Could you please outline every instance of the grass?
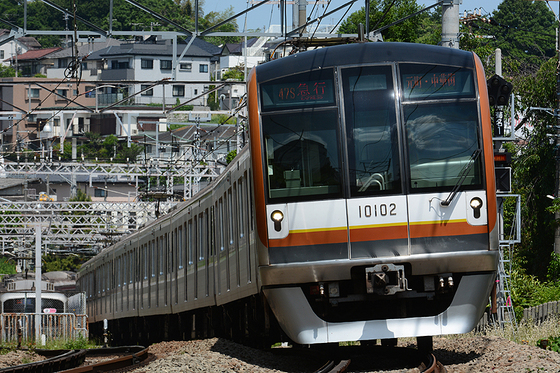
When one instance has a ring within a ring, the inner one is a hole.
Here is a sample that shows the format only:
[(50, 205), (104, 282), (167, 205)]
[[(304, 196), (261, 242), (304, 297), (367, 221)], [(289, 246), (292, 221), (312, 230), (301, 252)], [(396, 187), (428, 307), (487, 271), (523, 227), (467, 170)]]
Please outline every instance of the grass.
[(449, 336), (445, 336), (448, 338), (457, 338), (474, 337), (482, 335), (487, 336), (494, 336), (503, 338), (521, 344), (537, 346), (537, 342), (541, 339), (547, 339), (551, 337), (560, 337), (560, 316), (549, 317), (549, 318), (543, 322), (535, 324), (532, 320), (522, 320), (518, 325), (517, 330), (514, 330), (513, 326), (508, 323), (502, 328), (496, 325), (487, 327), (482, 331), (474, 331), (464, 334)]

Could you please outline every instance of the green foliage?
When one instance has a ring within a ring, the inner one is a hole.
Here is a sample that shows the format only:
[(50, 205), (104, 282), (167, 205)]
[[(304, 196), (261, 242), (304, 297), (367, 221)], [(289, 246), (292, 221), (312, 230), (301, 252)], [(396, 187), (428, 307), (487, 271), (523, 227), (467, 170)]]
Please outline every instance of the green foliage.
[(244, 66), (240, 65), (226, 71), (222, 76), (222, 80), (227, 80), (244, 81)]
[[(370, 0), (370, 17), (369, 22), (371, 31), (375, 30), (392, 23), (418, 11), (420, 7), (415, 0), (397, 0), (393, 2), (392, 0)], [(416, 42), (419, 37), (421, 29), (421, 17), (412, 17), (405, 21), (397, 24), (382, 31), (383, 41)], [(341, 23), (340, 30), (341, 33), (358, 33), (359, 24), (365, 25), (365, 7), (362, 7), (359, 11), (355, 12), (350, 15)]]
[(87, 349), (96, 348), (100, 347), (93, 342), (91, 342), (80, 333), (77, 339), (73, 340), (74, 339), (57, 339), (47, 342), (46, 346), (44, 346), (45, 349), (54, 350), (68, 350)]
[(229, 116), (225, 114), (218, 114), (216, 115), (212, 115), (212, 117), (210, 121), (210, 123), (223, 124), (236, 124), (236, 121), (235, 117)]
[(16, 265), (8, 259), (4, 258), (0, 260), (0, 274), (15, 274), (16, 272)]
[(539, 339), (537, 342), (537, 346), (544, 349), (554, 351), (560, 353), (560, 337), (550, 337), (546, 339)]
[(81, 266), (88, 258), (76, 255), (71, 255), (59, 256), (52, 254), (47, 254), (42, 257), (43, 263), (43, 269), (45, 272), (62, 271), (68, 271), (77, 272)]
[(515, 257), (516, 262), (526, 270), (527, 274), (536, 276), (540, 280), (544, 282), (547, 278), (547, 265), (550, 261), (553, 247), (556, 224), (553, 213), (550, 212), (551, 200), (545, 196), (555, 193), (555, 172), (556, 164), (554, 144), (550, 140), (551, 127), (555, 124), (555, 118), (544, 111), (528, 109), (532, 107), (555, 107), (555, 84), (556, 58), (546, 61), (535, 73), (526, 73), (517, 75), (512, 78), (516, 93), (520, 96), (517, 102), (517, 111), (526, 113), (522, 121), (532, 124), (532, 129), (522, 128), (524, 141), (518, 142), (512, 150), (516, 155), (512, 163), (513, 175), (512, 186), (513, 192), (521, 195), (521, 204), (522, 208), (521, 221), (522, 243), (516, 246)]
[(73, 340), (67, 340), (64, 344), (64, 349), (72, 350), (85, 349), (89, 348), (90, 346), (89, 342), (80, 332), (80, 334), (77, 339)]
[(78, 188), (77, 191), (76, 197), (72, 198), (69, 199), (70, 202), (91, 202), (91, 197)]
[(227, 164), (229, 164), (235, 158), (237, 154), (237, 150), (232, 150), (227, 154), (226, 159)]
[[(164, 31), (177, 30), (174, 26), (162, 22), (156, 23), (152, 15), (124, 1), (115, 1), (113, 5), (113, 16), (112, 27), (113, 31)], [(63, 30), (67, 27), (72, 29), (86, 30), (90, 27), (81, 22), (70, 19), (67, 24), (57, 10), (40, 1), (34, 1), (27, 4), (27, 28), (31, 30)], [(192, 0), (143, 0), (142, 5), (175, 22), (188, 30), (194, 31), (194, 8)], [(76, 2), (69, 0), (56, 0), (56, 4), (62, 8), (73, 10), (76, 4), (76, 14), (87, 21), (105, 30), (109, 29), (109, 21), (107, 11), (109, 7), (109, 0), (87, 0)], [(209, 12), (206, 16), (201, 8), (199, 12), (199, 27), (200, 31), (207, 29), (230, 17), (235, 12), (231, 6), (220, 12)], [(0, 11), (3, 19), (20, 26), (24, 24), (23, 7), (20, 2), (4, 2), (0, 7)], [(44, 35), (37, 38), (43, 47), (60, 46), (62, 41), (59, 36)], [(206, 37), (207, 41), (216, 45), (238, 42), (240, 37)], [(213, 30), (216, 31), (238, 31), (237, 22), (233, 20)], [(203, 6), (204, 2), (199, 0), (199, 6)]]
[(134, 161), (143, 151), (143, 147), (133, 143), (132, 142), (129, 148), (126, 141), (120, 141), (116, 135), (110, 135), (104, 138), (103, 138), (97, 133), (89, 132), (85, 134), (88, 140), (85, 144), (78, 147), (78, 151), (85, 155), (83, 156), (88, 159), (92, 159), (96, 158), (107, 162), (110, 161), (120, 163), (126, 163)]
[(489, 35), (493, 35), (497, 38), (491, 42), (492, 48), (501, 48), (503, 54), (528, 65), (539, 65), (555, 55), (555, 29), (557, 25), (554, 14), (544, 2), (536, 1), (512, 0), (503, 0), (493, 15), (494, 24), (484, 28)]
[(15, 77), (16, 73), (15, 69), (13, 67), (9, 66), (0, 65), (0, 77)]
[(560, 285), (556, 282), (552, 282), (540, 281), (536, 276), (528, 275), (521, 269), (513, 269), (511, 275), (511, 295), (515, 312), (518, 317), (522, 316), (524, 308), (533, 307), (545, 303), (560, 300)]

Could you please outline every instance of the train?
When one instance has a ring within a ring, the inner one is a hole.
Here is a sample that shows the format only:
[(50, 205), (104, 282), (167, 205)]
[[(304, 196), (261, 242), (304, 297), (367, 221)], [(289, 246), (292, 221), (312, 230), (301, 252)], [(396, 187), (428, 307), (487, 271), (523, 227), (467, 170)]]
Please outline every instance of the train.
[(498, 259), (498, 230), (490, 107), (484, 69), (479, 58), (471, 52), (437, 46), (405, 43), (367, 42), (319, 48), (270, 61), (253, 68), (247, 81), (248, 143), (220, 176), (194, 197), (178, 205), (176, 209), (106, 249), (81, 267), (77, 284), (86, 294), (91, 333), (101, 333), (101, 324), (106, 319), (115, 341), (146, 341), (221, 336), (264, 345), (282, 340), (303, 346), (348, 341), (393, 343), (398, 338), (413, 337), (430, 346), (432, 336), (468, 332), (475, 327), (487, 306), (496, 275)]
[[(28, 277), (20, 275), (8, 275), (3, 279), (2, 290), (0, 293), (0, 305), (2, 314), (35, 313), (36, 294), (35, 289), (35, 280), (33, 276)], [(55, 288), (55, 283), (51, 281), (44, 275), (41, 284), (41, 309), (43, 313), (64, 313), (68, 312), (68, 296)]]

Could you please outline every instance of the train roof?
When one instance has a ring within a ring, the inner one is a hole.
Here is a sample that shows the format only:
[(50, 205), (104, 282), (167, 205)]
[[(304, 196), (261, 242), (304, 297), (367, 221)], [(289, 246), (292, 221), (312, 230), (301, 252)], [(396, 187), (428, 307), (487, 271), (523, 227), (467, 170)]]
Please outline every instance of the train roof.
[(257, 66), (257, 80), (263, 81), (299, 72), (343, 65), (353, 65), (389, 62), (406, 62), (443, 64), (468, 67), (474, 67), (473, 53), (456, 49), (432, 45), (409, 43), (371, 42), (332, 46), (296, 54), (276, 60)]

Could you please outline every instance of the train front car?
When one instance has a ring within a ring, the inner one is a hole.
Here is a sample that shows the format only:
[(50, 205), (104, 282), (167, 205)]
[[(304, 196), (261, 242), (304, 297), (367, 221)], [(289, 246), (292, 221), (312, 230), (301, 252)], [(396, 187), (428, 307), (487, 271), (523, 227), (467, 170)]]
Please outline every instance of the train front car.
[(486, 306), (497, 268), (497, 245), (496, 202), (490, 116), (484, 71), (479, 59), (472, 53), (435, 46), (393, 43), (365, 43), (326, 48), (294, 55), (264, 64), (253, 70), (249, 84), (249, 110), (256, 212), (259, 242), (259, 269), (265, 296), (284, 331), (295, 343), (308, 344), (347, 341), (429, 336), (468, 332), (476, 325)]

